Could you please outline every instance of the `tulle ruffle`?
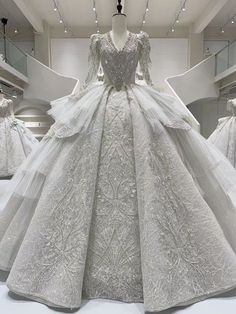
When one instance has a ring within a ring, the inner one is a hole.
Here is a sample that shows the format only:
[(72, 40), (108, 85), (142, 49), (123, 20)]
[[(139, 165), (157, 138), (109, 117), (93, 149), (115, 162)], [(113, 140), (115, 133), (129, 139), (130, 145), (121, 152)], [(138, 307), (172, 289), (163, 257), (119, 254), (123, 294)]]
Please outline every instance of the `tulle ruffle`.
[[(51, 102), (52, 108), (48, 113), (55, 119), (55, 123), (51, 128), (48, 134), (49, 137), (54, 135), (59, 138), (68, 137), (86, 130), (99, 106), (100, 102), (107, 98), (114, 87), (100, 83), (95, 83), (78, 95), (70, 95)], [(127, 98), (135, 98), (146, 118), (155, 129), (155, 120), (159, 120), (166, 126), (170, 128), (183, 129), (187, 130), (191, 128), (191, 124), (193, 120), (191, 113), (173, 97), (169, 95), (160, 93), (155, 89), (147, 85), (135, 84), (131, 84), (131, 86), (127, 86), (122, 89), (127, 91)]]

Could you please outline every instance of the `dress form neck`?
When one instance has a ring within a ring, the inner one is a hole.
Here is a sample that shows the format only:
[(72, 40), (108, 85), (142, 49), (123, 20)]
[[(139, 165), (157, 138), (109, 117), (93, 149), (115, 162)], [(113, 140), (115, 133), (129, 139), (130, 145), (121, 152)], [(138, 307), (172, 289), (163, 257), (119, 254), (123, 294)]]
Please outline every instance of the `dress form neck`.
[(128, 35), (127, 24), (126, 16), (122, 14), (117, 14), (112, 17), (112, 25), (111, 36), (114, 43), (118, 50), (121, 50), (122, 48), (125, 44), (127, 40)]

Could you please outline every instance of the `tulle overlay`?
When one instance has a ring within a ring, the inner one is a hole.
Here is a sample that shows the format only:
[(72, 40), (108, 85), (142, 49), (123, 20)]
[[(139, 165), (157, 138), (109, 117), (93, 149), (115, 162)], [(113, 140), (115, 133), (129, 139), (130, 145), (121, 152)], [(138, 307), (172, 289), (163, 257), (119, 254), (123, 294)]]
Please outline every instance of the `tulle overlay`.
[(211, 135), (208, 140), (218, 148), (228, 159), (234, 167), (235, 169), (236, 167), (236, 116), (231, 116), (233, 117), (226, 117), (219, 119), (219, 121), (216, 129)]
[(187, 122), (190, 118), (187, 110), (179, 108), (171, 96), (158, 93), (153, 87), (135, 84), (123, 87), (120, 91), (109, 85), (96, 83), (90, 86), (78, 96), (66, 97), (57, 101), (50, 111), (56, 121), (38, 147), (23, 164), (9, 185), (0, 216), (0, 269), (10, 271), (7, 283), (10, 290), (21, 295), (58, 307), (76, 308), (81, 306), (81, 298), (105, 298), (131, 302), (144, 302), (146, 311), (162, 310), (172, 306), (187, 304), (227, 290), (236, 286), (236, 239), (235, 235), (236, 207), (236, 172), (224, 156), (192, 129)]

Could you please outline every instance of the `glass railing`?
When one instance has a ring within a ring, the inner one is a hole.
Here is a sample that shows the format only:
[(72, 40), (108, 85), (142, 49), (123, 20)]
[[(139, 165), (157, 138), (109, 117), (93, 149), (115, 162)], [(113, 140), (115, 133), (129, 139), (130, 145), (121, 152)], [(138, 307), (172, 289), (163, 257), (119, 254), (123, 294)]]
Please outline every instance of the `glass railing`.
[(0, 31), (0, 58), (1, 62), (5, 62), (11, 66), (16, 70), (26, 76), (27, 76), (27, 55), (19, 48), (8, 38), (5, 36)]
[(234, 41), (230, 43), (218, 52), (215, 56), (216, 65), (215, 70), (215, 75), (218, 75), (233, 66), (236, 65), (236, 40), (234, 40)]

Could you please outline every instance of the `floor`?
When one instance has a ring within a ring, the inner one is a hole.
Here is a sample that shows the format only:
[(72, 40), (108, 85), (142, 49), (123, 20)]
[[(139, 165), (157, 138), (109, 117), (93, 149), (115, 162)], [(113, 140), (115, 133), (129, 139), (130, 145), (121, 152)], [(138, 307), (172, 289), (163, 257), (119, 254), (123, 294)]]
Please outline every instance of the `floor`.
[[(166, 310), (157, 314), (236, 314), (236, 290), (220, 298), (212, 298), (184, 308)], [(4, 282), (0, 282), (0, 313), (3, 314), (28, 314), (26, 313), (43, 314), (72, 313), (71, 312), (59, 311), (53, 310), (42, 304), (36, 302), (23, 300), (14, 298), (9, 295), (8, 290)], [(92, 301), (84, 302), (80, 310), (73, 313), (86, 314), (144, 314), (144, 309), (143, 304), (126, 304), (119, 302), (104, 300), (94, 300)]]

